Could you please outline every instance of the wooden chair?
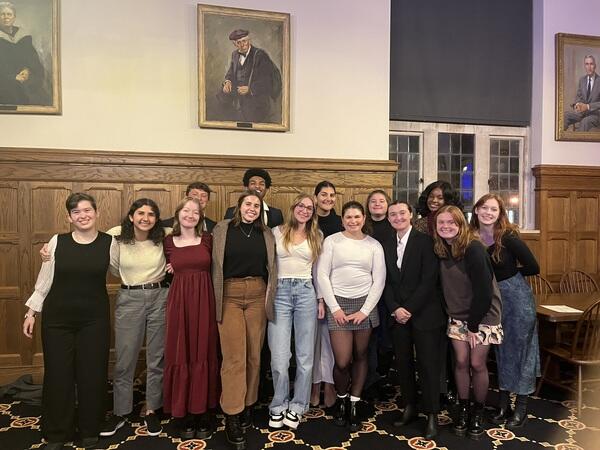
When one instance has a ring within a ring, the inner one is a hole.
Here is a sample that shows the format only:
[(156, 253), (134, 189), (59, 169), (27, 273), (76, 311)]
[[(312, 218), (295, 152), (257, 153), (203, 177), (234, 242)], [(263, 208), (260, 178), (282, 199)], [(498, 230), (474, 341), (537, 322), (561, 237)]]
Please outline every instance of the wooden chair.
[(559, 288), (561, 293), (592, 293), (600, 290), (595, 280), (588, 274), (582, 271), (574, 270), (575, 271), (568, 272), (562, 275)]
[[(600, 378), (583, 380), (583, 367), (600, 366), (600, 300), (598, 300), (583, 312), (577, 323), (573, 340), (569, 347), (558, 344), (541, 350), (546, 354), (541, 377), (535, 393), (537, 397), (543, 383), (546, 382), (577, 394), (578, 416), (581, 412), (583, 383), (600, 382)], [(567, 363), (575, 366), (577, 370), (575, 379), (565, 380), (563, 373), (556, 379), (548, 378), (548, 369), (553, 358), (563, 363)]]
[(538, 274), (537, 275), (529, 276), (526, 279), (531, 288), (533, 295), (541, 295), (545, 294), (554, 293), (554, 291), (551, 285), (548, 280)]

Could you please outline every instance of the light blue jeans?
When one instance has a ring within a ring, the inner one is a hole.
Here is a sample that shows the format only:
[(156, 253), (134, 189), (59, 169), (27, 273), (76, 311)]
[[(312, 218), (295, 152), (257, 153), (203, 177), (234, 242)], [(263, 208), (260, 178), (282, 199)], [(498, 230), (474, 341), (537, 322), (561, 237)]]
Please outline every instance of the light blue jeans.
[[(269, 407), (271, 414), (280, 414), (289, 409), (300, 415), (308, 410), (310, 394), (312, 385), (312, 375), (317, 317), (317, 304), (315, 291), (311, 279), (286, 278), (279, 279), (274, 304), (274, 320), (268, 322), (268, 341), (271, 354), (271, 366), (274, 388), (274, 395)], [(289, 400), (289, 366), (291, 355), (291, 341), (292, 325), (294, 330), (294, 337), (296, 361), (296, 374), (294, 384), (294, 398)]]

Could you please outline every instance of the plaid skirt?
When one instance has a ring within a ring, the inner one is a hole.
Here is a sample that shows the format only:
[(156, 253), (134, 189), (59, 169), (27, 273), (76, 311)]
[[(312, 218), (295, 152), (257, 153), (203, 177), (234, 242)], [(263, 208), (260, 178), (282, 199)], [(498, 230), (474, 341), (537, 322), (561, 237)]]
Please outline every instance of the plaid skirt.
[[(357, 325), (353, 323), (348, 323), (340, 327), (336, 322), (331, 311), (327, 307), (327, 317), (328, 327), (330, 331), (345, 331), (362, 330), (372, 328), (379, 326), (379, 316), (378, 309), (376, 306), (370, 313), (368, 317), (361, 323)], [(364, 303), (367, 297), (366, 295), (362, 297), (353, 299), (341, 297), (336, 295), (335, 297), (340, 307), (346, 315), (348, 315), (360, 310)]]
[[(484, 345), (496, 344), (501, 344), (503, 340), (503, 330), (501, 324), (493, 325), (479, 324), (477, 336), (477, 344)], [(448, 322), (447, 334), (449, 338), (462, 341), (468, 341), (468, 331), (467, 322), (462, 321), (451, 317), (449, 317)]]

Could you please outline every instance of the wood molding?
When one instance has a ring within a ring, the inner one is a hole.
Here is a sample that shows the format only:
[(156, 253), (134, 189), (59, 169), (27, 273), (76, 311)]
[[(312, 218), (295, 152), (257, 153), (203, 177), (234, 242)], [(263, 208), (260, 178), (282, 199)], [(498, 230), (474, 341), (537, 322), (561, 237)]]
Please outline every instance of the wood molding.
[(538, 165), (532, 168), (532, 172), (536, 180), (535, 189), (537, 190), (542, 189), (592, 191), (600, 191), (600, 166), (583, 166), (561, 165)]
[(339, 159), (254, 156), (220, 155), (208, 154), (196, 155), (176, 153), (167, 153), (73, 150), (0, 147), (0, 163), (27, 163), (62, 164), (80, 164), (105, 167), (116, 166), (176, 167), (195, 168), (231, 168), (246, 169), (250, 167), (259, 167), (267, 169), (296, 170), (308, 171), (313, 170), (320, 170), (354, 172), (360, 172), (371, 171), (393, 173), (397, 170), (397, 163), (389, 160)]

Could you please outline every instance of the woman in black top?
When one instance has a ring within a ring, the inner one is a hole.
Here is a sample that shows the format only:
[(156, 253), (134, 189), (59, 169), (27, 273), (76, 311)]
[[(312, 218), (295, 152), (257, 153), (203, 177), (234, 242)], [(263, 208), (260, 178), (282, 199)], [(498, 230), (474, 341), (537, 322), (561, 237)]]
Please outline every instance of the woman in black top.
[[(509, 223), (504, 203), (501, 197), (495, 194), (486, 194), (478, 200), (473, 209), (471, 226), (478, 231), (482, 241), (487, 247), (501, 294), (503, 305), (502, 325), (505, 337), (503, 344), (496, 347), (496, 355), (500, 392), (499, 411), (491, 420), (498, 425), (507, 420), (507, 427), (519, 427), (525, 423), (527, 416), (527, 396), (535, 391), (536, 377), (540, 376), (539, 350), (535, 301), (529, 286), (522, 276), (539, 274), (539, 266), (535, 258), (525, 243), (520, 239), (517, 226)], [(509, 402), (509, 392), (517, 394), (515, 412), (511, 415)]]
[(43, 263), (39, 273), (34, 292), (25, 304), (29, 307), (23, 325), (23, 332), (28, 338), (32, 337), (37, 313), (43, 310), (42, 339), (44, 358), (44, 384), (42, 404), (42, 432), (48, 442), (46, 450), (62, 450), (65, 442), (73, 440), (77, 427), (81, 441), (77, 446), (87, 448), (93, 446), (97, 441), (105, 411), (105, 405), (110, 337), (110, 317), (109, 302), (106, 286), (106, 275), (109, 265), (118, 272), (119, 248), (110, 235), (97, 231), (96, 224), (97, 213), (95, 199), (88, 194), (76, 193), (70, 195), (66, 202), (68, 221), (72, 224), (73, 232), (53, 236), (48, 243), (50, 259)]
[(212, 275), (215, 298), (216, 319), (218, 324), (222, 356), (221, 378), (222, 390), (220, 404), (226, 418), (225, 429), (228, 441), (239, 450), (245, 448), (246, 440), (243, 430), (251, 425), (251, 413), (253, 405), (257, 401), (261, 355), (267, 321), (275, 318), (273, 305), (277, 283), (277, 273), (275, 259), (275, 241), (271, 230), (263, 224), (263, 203), (258, 191), (249, 190), (242, 193), (238, 200), (233, 219), (226, 219), (218, 223), (213, 230)]
[(413, 222), (415, 229), (431, 236), (435, 228), (434, 219), (435, 213), (442, 207), (446, 205), (452, 205), (457, 207), (462, 210), (463, 206), (460, 198), (460, 194), (446, 181), (439, 180), (429, 184), (419, 197), (416, 209), (420, 217)]
[[(461, 210), (454, 206), (443, 206), (436, 215), (436, 226), (434, 234), (434, 251), (440, 259), (440, 275), (446, 308), (449, 318), (447, 333), (454, 349), (455, 377), (460, 403), (459, 415), (454, 424), (455, 433), (462, 436), (468, 431), (471, 437), (476, 438), (483, 434), (483, 410), (489, 384), (489, 378), (487, 368), (487, 357), (490, 345), (502, 343), (501, 308), (500, 296), (489, 257), (483, 245), (469, 226)], [(472, 385), (475, 402), (469, 422), (467, 412), (471, 385)]]
[[(387, 325), (390, 314), (385, 301), (379, 301), (377, 305), (381, 326), (374, 329), (369, 341), (368, 358), (369, 362), (367, 378), (365, 382), (365, 397), (376, 398), (380, 400), (388, 400), (382, 384), (384, 380), (380, 375), (386, 376), (393, 361), (392, 338), (390, 334), (390, 329)], [(367, 197), (365, 206), (366, 228), (371, 236), (377, 240), (382, 245), (394, 236), (395, 232), (387, 217), (388, 208), (392, 201), (388, 194), (383, 190), (377, 189), (370, 192)]]
[[(313, 383), (310, 401), (311, 406), (319, 406), (321, 386), (323, 384), (324, 398), (325, 407), (332, 407), (336, 400), (336, 394), (333, 377), (334, 358), (332, 350), (327, 322), (325, 318), (325, 307), (323, 298), (319, 298), (318, 309), (318, 323), (316, 333), (316, 342), (314, 354), (313, 375)], [(323, 234), (324, 238), (343, 230), (341, 218), (334, 210), (337, 192), (334, 184), (328, 181), (322, 181), (315, 186), (314, 194), (316, 198), (318, 225)]]

